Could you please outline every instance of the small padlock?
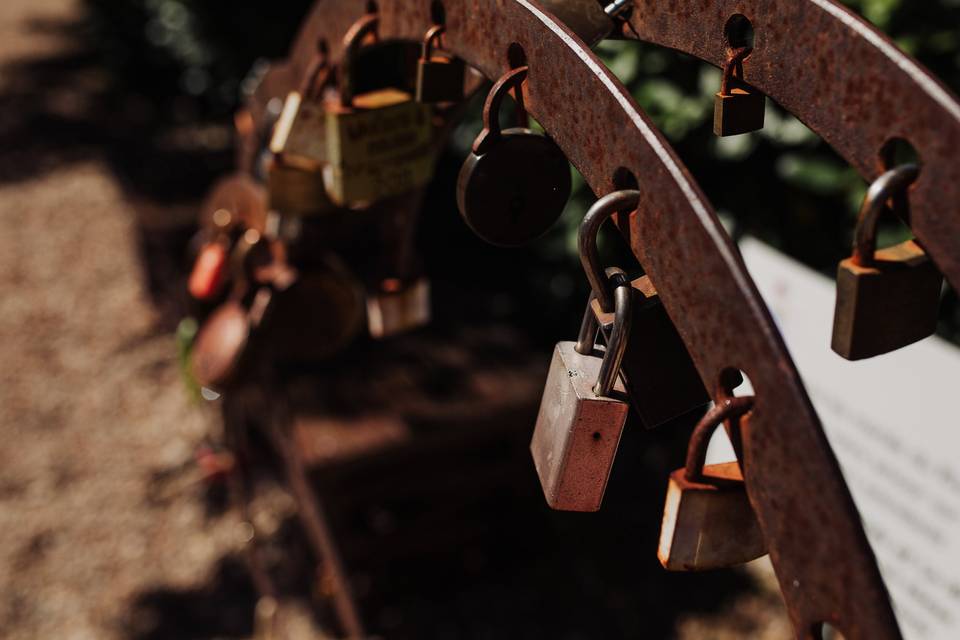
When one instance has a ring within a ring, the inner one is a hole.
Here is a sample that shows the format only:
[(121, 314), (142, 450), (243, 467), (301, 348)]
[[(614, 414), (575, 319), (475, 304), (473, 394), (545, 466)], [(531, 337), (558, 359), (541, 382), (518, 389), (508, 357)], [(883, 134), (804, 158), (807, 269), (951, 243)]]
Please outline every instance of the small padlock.
[[(710, 399), (691, 357), (648, 277), (644, 276), (631, 281), (634, 318), (621, 371), (622, 378), (635, 411), (647, 428), (652, 428), (707, 404)], [(597, 243), (598, 232), (603, 223), (617, 212), (631, 212), (637, 208), (641, 192), (634, 190), (621, 190), (602, 197), (588, 211), (579, 227), (578, 242), (581, 261), (592, 289), (591, 316), (581, 329), (580, 341), (592, 340), (598, 324), (605, 338), (609, 340), (614, 318), (613, 294), (601, 269)]]
[(367, 311), (368, 329), (372, 337), (380, 339), (410, 331), (428, 324), (431, 317), (429, 280), (422, 277), (407, 281), (397, 278), (387, 278), (378, 283), (367, 295)]
[(502, 100), (510, 89), (514, 90), (521, 119), (527, 120), (523, 108), (522, 85), (529, 68), (522, 66), (507, 73), (494, 85), (487, 97), (483, 111), (483, 129), (474, 142), (472, 150), (460, 171), (457, 187), (458, 208), (466, 224), (480, 237), (491, 244), (508, 247), (521, 246), (543, 235), (560, 217), (570, 196), (571, 186), (570, 166), (563, 152), (553, 140), (524, 126), (500, 131), (499, 115)]
[(207, 319), (198, 331), (191, 355), (191, 369), (194, 379), (203, 386), (220, 391), (231, 385), (237, 378), (251, 350), (251, 342), (264, 328), (272, 311), (276, 292), (286, 289), (296, 280), (296, 272), (288, 268), (275, 268), (271, 274), (271, 282), (255, 283), (254, 273), (257, 268), (256, 262), (263, 258), (259, 250), (267, 249), (261, 235), (256, 230), (247, 230), (238, 241), (231, 258), (235, 272), (233, 290), (229, 299), (215, 310)]
[(762, 129), (764, 125), (765, 113), (765, 96), (744, 81), (743, 61), (753, 50), (748, 47), (742, 47), (732, 51), (724, 67), (721, 89), (715, 96), (714, 125), (714, 134), (721, 137), (738, 135)]
[(665, 569), (672, 571), (698, 571), (731, 567), (751, 561), (766, 554), (765, 539), (749, 500), (738, 462), (705, 465), (708, 443), (716, 427), (727, 420), (737, 420), (753, 407), (753, 397), (724, 398), (702, 418), (691, 436), (685, 467), (673, 472), (670, 477), (659, 541), (658, 558)]
[(338, 73), (339, 99), (326, 101), (327, 149), (328, 165), (324, 167), (327, 188), (332, 200), (342, 206), (355, 206), (411, 191), (428, 183), (432, 176), (434, 156), (432, 144), (433, 130), (431, 107), (414, 101), (410, 94), (395, 88), (385, 88), (354, 96), (354, 79), (351, 72), (364, 39), (377, 34), (378, 18), (376, 14), (367, 14), (354, 23), (345, 36), (343, 59)]
[(936, 331), (943, 277), (920, 245), (914, 239), (882, 250), (876, 250), (877, 225), (881, 213), (890, 199), (899, 196), (905, 205), (907, 188), (918, 178), (917, 165), (904, 165), (884, 173), (871, 185), (859, 214), (852, 257), (839, 263), (837, 278), (837, 293), (831, 349), (848, 360), (863, 359), (890, 352), (927, 337)]
[(249, 175), (241, 173), (235, 173), (219, 180), (211, 188), (201, 207), (199, 218), (200, 226), (208, 229), (216, 228), (221, 224), (214, 218), (226, 211), (230, 217), (229, 224), (230, 228), (239, 228), (254, 229), (262, 233), (265, 225), (267, 210), (267, 191)]
[(463, 60), (446, 55), (437, 55), (434, 51), (434, 45), (438, 43), (445, 29), (442, 25), (435, 25), (427, 31), (422, 46), (422, 52), (418, 64), (416, 83), (416, 101), (428, 104), (450, 102), (457, 102), (463, 99), (464, 92), (465, 66)]
[[(597, 511), (600, 507), (629, 409), (624, 390), (619, 384), (617, 374), (627, 345), (632, 317), (632, 300), (629, 283), (621, 270), (610, 269), (614, 289), (616, 316), (610, 342), (602, 357), (592, 342), (559, 342), (555, 348), (530, 447), (536, 469), (548, 504), (552, 509), (584, 512)], [(585, 316), (593, 315), (588, 306)]]

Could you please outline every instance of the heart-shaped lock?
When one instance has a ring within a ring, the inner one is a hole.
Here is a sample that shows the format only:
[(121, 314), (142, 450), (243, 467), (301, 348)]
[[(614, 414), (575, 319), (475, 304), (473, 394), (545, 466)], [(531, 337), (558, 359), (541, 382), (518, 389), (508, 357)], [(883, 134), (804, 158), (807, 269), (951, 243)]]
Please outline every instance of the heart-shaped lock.
[(522, 85), (528, 73), (528, 66), (522, 66), (507, 73), (498, 80), (487, 97), (483, 111), (483, 129), (474, 142), (472, 151), (460, 171), (457, 188), (457, 199), (459, 210), (466, 224), (481, 238), (494, 245), (509, 247), (521, 246), (543, 235), (559, 218), (570, 196), (571, 178), (569, 163), (559, 146), (550, 138), (523, 127), (500, 130), (499, 113), (504, 96), (513, 88), (519, 112), (526, 119), (523, 108)]

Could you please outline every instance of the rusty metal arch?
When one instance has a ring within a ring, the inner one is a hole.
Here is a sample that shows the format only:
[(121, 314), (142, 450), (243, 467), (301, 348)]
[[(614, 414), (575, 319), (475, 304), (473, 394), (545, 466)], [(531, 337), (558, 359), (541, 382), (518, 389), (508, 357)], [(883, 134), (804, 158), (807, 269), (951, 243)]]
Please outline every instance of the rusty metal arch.
[[(798, 638), (818, 638), (820, 622), (829, 622), (851, 640), (901, 637), (886, 591), (848, 489), (789, 354), (737, 251), (696, 183), (664, 140), (618, 81), (574, 34), (529, 0), (449, 0), (444, 3), (447, 31), (445, 47), (493, 80), (509, 69), (507, 51), (512, 43), (521, 45), (531, 69), (524, 91), (527, 109), (555, 139), (598, 196), (612, 191), (615, 171), (625, 168), (638, 177), (643, 197), (640, 207), (621, 228), (658, 290), (670, 315), (691, 352), (707, 386), (716, 396), (723, 371), (734, 367), (749, 374), (757, 394), (756, 407), (743, 432), (743, 461), (749, 494), (768, 541), (771, 556)], [(343, 34), (369, 7), (360, 1), (318, 0), (293, 46), (287, 77), (302, 75), (320, 39), (326, 40), (332, 60), (340, 59)], [(430, 0), (379, 0), (380, 35), (383, 40), (419, 41), (432, 23)], [(642, 2), (633, 13), (638, 20), (657, 3)], [(854, 154), (867, 172), (867, 153)], [(703, 51), (719, 60), (723, 49)], [(930, 197), (925, 183), (920, 210)], [(274, 90), (290, 85), (278, 79)], [(940, 175), (930, 170), (927, 181)]]
[(685, 52), (722, 68), (727, 56), (725, 25), (732, 15), (739, 14), (749, 19), (755, 32), (754, 50), (745, 63), (746, 80), (772, 98), (821, 136), (866, 179), (871, 182), (884, 171), (880, 153), (886, 142), (898, 137), (912, 143), (922, 162), (922, 172), (910, 195), (911, 228), (952, 286), (960, 291), (960, 101), (941, 82), (893, 44), (889, 37), (834, 0), (720, 0), (716, 2), (637, 0), (622, 35)]

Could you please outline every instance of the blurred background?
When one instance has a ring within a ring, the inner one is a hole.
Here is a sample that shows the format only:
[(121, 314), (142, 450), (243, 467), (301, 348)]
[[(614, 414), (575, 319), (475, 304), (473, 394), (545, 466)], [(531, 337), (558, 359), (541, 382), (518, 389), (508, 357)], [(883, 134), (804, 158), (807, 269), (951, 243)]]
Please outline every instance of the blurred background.
[[(194, 397), (180, 379), (174, 331), (189, 310), (185, 290), (200, 201), (216, 178), (234, 169), (234, 114), (252, 68), (284, 56), (311, 2), (235, 3), (164, 0), (5, 0), (0, 7), (0, 212), (5, 228), (0, 240), (0, 494), (0, 638), (245, 638), (254, 635), (255, 587), (243, 562), (244, 524), (217, 488), (191, 481), (196, 449), (220, 431), (219, 409)], [(650, 442), (626, 443), (624, 457), (637, 456), (637, 477), (615, 468), (610, 507), (590, 521), (529, 513), (540, 496), (523, 446), (524, 484), (503, 501), (476, 506), (477, 521), (496, 522), (492, 536), (430, 561), (358, 571), (359, 597), (375, 631), (387, 637), (786, 637), (788, 633), (775, 585), (764, 566), (718, 575), (675, 577), (657, 573), (652, 553), (665, 474), (680, 458), (650, 454)], [(866, 186), (861, 178), (802, 124), (768, 101), (766, 127), (758, 134), (721, 139), (712, 136), (712, 106), (720, 71), (682, 54), (632, 42), (606, 42), (597, 50), (673, 144), (735, 236), (751, 234), (829, 276), (849, 250), (854, 219)], [(444, 293), (470, 283), (472, 313), (518, 332), (523, 355), (545, 367), (551, 345), (576, 333), (587, 291), (575, 251), (577, 224), (594, 197), (575, 175), (575, 193), (559, 225), (527, 250), (509, 251), (486, 246), (465, 228), (455, 210), (455, 176), (479, 127), (477, 99), (442, 155), (416, 242), (435, 287), (437, 322), (460, 328), (462, 311), (441, 303)], [(849, 0), (846, 4), (886, 32), (951, 88), (960, 89), (960, 4), (955, 0)], [(310, 634), (324, 626), (324, 613), (312, 607), (318, 587), (301, 560), (309, 555), (279, 484), (266, 490), (265, 523), (278, 559), (273, 564), (285, 598)], [(939, 335), (960, 342), (960, 306), (952, 289), (944, 296)], [(357, 516), (373, 530), (400, 529), (392, 509), (370, 507)], [(595, 547), (567, 558), (546, 553), (550, 538)], [(566, 589), (539, 591), (559, 561), (562, 575), (576, 574)], [(618, 238), (603, 236), (610, 263), (626, 259)], [(906, 230), (890, 223), (882, 231), (881, 244), (906, 235)], [(571, 612), (551, 626), (545, 622), (559, 608)], [(525, 633), (504, 634), (498, 618)], [(374, 357), (368, 344), (355, 357)]]

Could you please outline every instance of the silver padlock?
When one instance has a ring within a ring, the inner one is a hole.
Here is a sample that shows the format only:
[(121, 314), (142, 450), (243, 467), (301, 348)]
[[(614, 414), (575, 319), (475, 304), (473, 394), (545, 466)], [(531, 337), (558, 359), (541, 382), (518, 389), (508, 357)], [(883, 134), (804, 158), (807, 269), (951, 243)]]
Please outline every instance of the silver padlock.
[(614, 288), (615, 308), (614, 326), (606, 351), (601, 353), (592, 339), (597, 333), (596, 321), (588, 303), (579, 342), (559, 342), (555, 348), (531, 444), (535, 466), (549, 506), (557, 510), (586, 512), (597, 511), (600, 507), (629, 408), (618, 374), (627, 343), (632, 319), (632, 296), (630, 284), (622, 270), (610, 268), (607, 272)]

